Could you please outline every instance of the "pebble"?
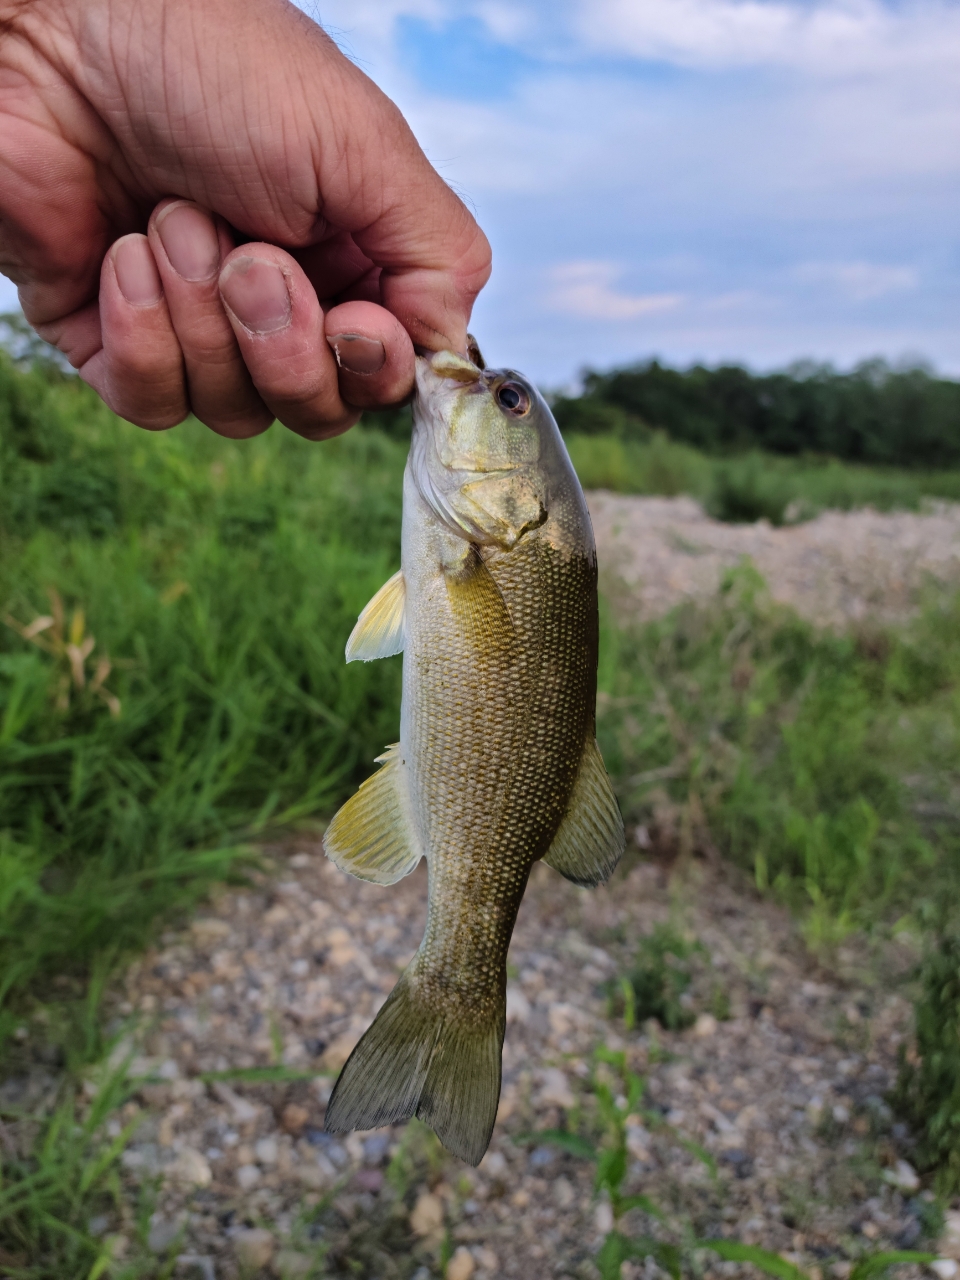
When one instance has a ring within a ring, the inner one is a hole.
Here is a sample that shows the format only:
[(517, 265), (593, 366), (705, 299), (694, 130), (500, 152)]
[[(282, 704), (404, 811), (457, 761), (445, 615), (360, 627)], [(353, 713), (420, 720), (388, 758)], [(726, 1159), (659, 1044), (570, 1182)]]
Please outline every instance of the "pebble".
[(275, 1246), (275, 1238), (271, 1231), (261, 1228), (245, 1228), (237, 1231), (233, 1237), (233, 1247), (237, 1261), (241, 1267), (250, 1270), (258, 1270), (268, 1266), (273, 1257)]
[(298, 1280), (311, 1274), (315, 1266), (315, 1261), (306, 1254), (290, 1249), (282, 1249), (275, 1255), (273, 1268), (276, 1274), (284, 1280)]
[(259, 1183), (262, 1176), (261, 1170), (254, 1164), (243, 1164), (238, 1167), (235, 1174), (237, 1185), (244, 1191), (249, 1191)]
[(281, 1118), (281, 1124), (284, 1131), (294, 1136), (300, 1136), (310, 1117), (309, 1111), (304, 1107), (291, 1103), (284, 1107)]
[(447, 1264), (445, 1272), (445, 1280), (471, 1280), (475, 1269), (475, 1261), (469, 1249), (464, 1246), (460, 1246), (455, 1251)]
[(885, 1171), (884, 1178), (889, 1184), (904, 1192), (911, 1194), (919, 1190), (920, 1186), (920, 1179), (915, 1169), (905, 1159), (898, 1159), (892, 1169)]
[(956, 1260), (948, 1258), (938, 1258), (929, 1264), (930, 1269), (938, 1278), (938, 1280), (954, 1280), (960, 1272), (960, 1265)]
[(154, 1214), (151, 1220), (147, 1238), (147, 1245), (152, 1253), (163, 1253), (176, 1241), (183, 1228), (183, 1222), (175, 1219), (168, 1219), (160, 1215)]
[(555, 1106), (565, 1109), (570, 1109), (576, 1105), (576, 1100), (566, 1075), (560, 1068), (547, 1068), (542, 1071), (541, 1076), (542, 1081), (538, 1099), (541, 1106)]
[(410, 1225), (415, 1234), (422, 1237), (429, 1236), (437, 1232), (442, 1228), (444, 1219), (444, 1210), (442, 1201), (435, 1195), (429, 1192), (420, 1194), (410, 1215)]
[(203, 1154), (194, 1148), (188, 1146), (181, 1150), (174, 1161), (167, 1169), (167, 1175), (174, 1180), (199, 1187), (209, 1186), (212, 1181), (212, 1173), (209, 1163)]
[(612, 1230), (614, 1223), (614, 1218), (612, 1208), (609, 1202), (605, 1201), (599, 1201), (595, 1207), (594, 1214), (594, 1221), (596, 1229), (601, 1234), (605, 1234)]
[[(667, 1184), (681, 1213), (698, 1213), (711, 1175), (680, 1139), (706, 1149), (718, 1165), (715, 1195), (724, 1235), (802, 1256), (801, 1269), (812, 1275), (818, 1254), (804, 1254), (780, 1209), (793, 1186), (837, 1185), (845, 1189), (811, 1202), (818, 1248), (840, 1253), (853, 1220), (878, 1230), (874, 1248), (891, 1248), (914, 1221), (893, 1184), (877, 1182), (856, 1191), (846, 1170), (879, 1124), (891, 1172), (910, 1149), (874, 1104), (893, 1083), (898, 1043), (910, 1026), (909, 1007), (892, 982), (828, 980), (810, 961), (795, 922), (776, 905), (738, 891), (726, 872), (695, 864), (672, 880), (660, 865), (640, 863), (622, 872), (611, 888), (585, 893), (541, 865), (534, 869), (511, 948), (510, 1020), (504, 1049), (502, 1101), (491, 1147), (476, 1171), (442, 1155), (422, 1130), (393, 1127), (335, 1138), (322, 1130), (335, 1060), (357, 1039), (418, 944), (423, 925), (426, 879), (422, 870), (387, 890), (345, 878), (318, 852), (281, 887), (264, 878), (220, 893), (203, 913), (229, 927), (171, 932), (130, 969), (115, 998), (138, 1010), (151, 997), (155, 1025), (127, 1050), (144, 1059), (143, 1085), (135, 1100), (145, 1117), (122, 1161), (124, 1179), (134, 1185), (167, 1171), (189, 1148), (202, 1153), (212, 1180), (205, 1185), (164, 1177), (156, 1208), (165, 1221), (185, 1223), (184, 1253), (214, 1259), (218, 1279), (236, 1275), (236, 1228), (269, 1230), (274, 1274), (291, 1273), (308, 1253), (292, 1225), (323, 1196), (337, 1196), (323, 1220), (324, 1245), (335, 1252), (384, 1229), (398, 1210), (396, 1182), (384, 1174), (401, 1147), (435, 1152), (415, 1165), (420, 1184), (405, 1202), (415, 1250), (404, 1266), (436, 1277), (445, 1234), (474, 1261), (474, 1280), (545, 1280), (578, 1275), (610, 1223), (610, 1208), (593, 1196), (594, 1165), (545, 1142), (518, 1138), (568, 1124), (577, 1107), (589, 1108), (595, 1047), (623, 1050), (646, 1090), (625, 1131), (629, 1163), (624, 1191), (662, 1201)], [(630, 1031), (608, 1013), (602, 984), (630, 968), (638, 937), (676, 919), (701, 946), (688, 995), (696, 1019), (689, 1030), (674, 1033), (651, 1021)], [(318, 1074), (270, 1084), (202, 1080), (202, 1074), (271, 1066), (280, 1038), (284, 1060)], [(845, 942), (836, 964), (858, 974), (868, 962), (853, 942)], [(820, 1121), (838, 1106), (849, 1114), (841, 1139)], [(719, 986), (730, 1004), (730, 1018), (722, 1022), (709, 1012)], [(844, 1041), (850, 1003), (869, 1012)], [(679, 1134), (649, 1119), (666, 1116)], [(189, 990), (180, 986), (177, 972), (191, 975)]]
[(271, 1165), (276, 1163), (278, 1155), (278, 1145), (277, 1140), (273, 1135), (257, 1140), (254, 1146), (254, 1152), (257, 1162), (264, 1165)]

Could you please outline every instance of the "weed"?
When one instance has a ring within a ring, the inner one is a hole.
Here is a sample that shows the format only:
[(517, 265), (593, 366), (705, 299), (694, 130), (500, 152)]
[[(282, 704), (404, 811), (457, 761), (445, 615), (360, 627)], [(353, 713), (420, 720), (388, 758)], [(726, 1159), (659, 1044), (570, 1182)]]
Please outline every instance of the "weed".
[[(597, 1116), (592, 1136), (564, 1129), (524, 1134), (517, 1140), (550, 1143), (578, 1157), (589, 1159), (596, 1164), (595, 1194), (605, 1196), (610, 1204), (614, 1225), (606, 1234), (595, 1262), (603, 1280), (620, 1280), (622, 1264), (631, 1259), (650, 1259), (676, 1280), (698, 1252), (711, 1251), (726, 1261), (750, 1263), (775, 1280), (811, 1280), (804, 1271), (781, 1256), (761, 1247), (724, 1239), (701, 1239), (647, 1195), (625, 1193), (624, 1186), (628, 1176), (630, 1127), (640, 1120), (667, 1133), (671, 1139), (703, 1164), (716, 1182), (716, 1165), (709, 1153), (674, 1130), (658, 1113), (642, 1107), (644, 1081), (628, 1068), (626, 1053), (601, 1046), (596, 1050), (591, 1085)], [(895, 1265), (929, 1263), (936, 1255), (911, 1251), (887, 1251), (869, 1254), (858, 1261), (851, 1272), (851, 1280), (867, 1280)], [(634, 1236), (625, 1229), (624, 1217), (637, 1209), (656, 1227), (656, 1233)], [(701, 1268), (690, 1266), (697, 1275)]]
[(935, 937), (918, 971), (919, 992), (915, 1002), (916, 1044), (913, 1054), (902, 1052), (899, 1076), (892, 1100), (894, 1106), (910, 1121), (919, 1139), (914, 1156), (919, 1169), (935, 1172), (938, 1192), (946, 1199), (960, 1191), (960, 931), (947, 928)]
[(72, 1077), (67, 1080), (51, 1113), (42, 1121), (9, 1111), (0, 1118), (3, 1134), (0, 1193), (0, 1262), (5, 1273), (21, 1280), (90, 1280), (103, 1274), (133, 1276), (133, 1259), (124, 1257), (130, 1246), (131, 1213), (120, 1182), (119, 1160), (137, 1122), (109, 1134), (106, 1123), (132, 1092), (123, 1065), (101, 1074), (90, 1102)]
[(960, 673), (960, 601), (936, 599), (909, 626), (887, 633), (885, 646), (867, 651), (852, 637), (819, 633), (766, 596), (759, 575), (747, 564), (730, 575), (719, 598), (709, 606), (683, 606), (667, 617), (630, 632), (604, 622), (597, 731), (629, 824), (642, 824), (656, 855), (726, 856), (750, 873), (761, 890), (774, 892), (807, 915), (810, 942), (827, 948), (850, 930), (889, 914), (893, 907), (936, 900), (954, 881), (960, 847), (952, 815), (952, 778), (960, 760), (960, 701), (952, 693)]
[(689, 941), (670, 925), (657, 925), (651, 934), (640, 940), (635, 964), (627, 975), (608, 984), (607, 995), (611, 1013), (622, 1014), (628, 1030), (650, 1018), (656, 1018), (662, 1026), (672, 1031), (683, 1029), (693, 1023), (695, 1016), (689, 997), (689, 989), (693, 980), (692, 959), (706, 955), (701, 943)]

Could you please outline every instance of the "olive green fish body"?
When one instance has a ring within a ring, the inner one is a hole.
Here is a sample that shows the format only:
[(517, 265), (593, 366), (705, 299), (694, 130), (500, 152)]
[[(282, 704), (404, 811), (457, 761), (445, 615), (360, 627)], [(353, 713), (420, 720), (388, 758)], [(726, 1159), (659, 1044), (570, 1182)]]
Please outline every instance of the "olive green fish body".
[(563, 816), (588, 736), (593, 734), (597, 637), (595, 556), (590, 549), (564, 555), (549, 543), (549, 522), (508, 552), (495, 550), (484, 559), (473, 547), (458, 570), (435, 569), (443, 539), (416, 538), (410, 570), (405, 547), (404, 572), (408, 585), (401, 752), (409, 764), (424, 847), (429, 850), (429, 911), (426, 933), (417, 959), (417, 985), (429, 986), (438, 1006), (450, 999), (469, 1015), (499, 998), (511, 932), (532, 865), (547, 852)]
[[(429, 864), (429, 905), (425, 935), (416, 956), (346, 1066), (327, 1109), (329, 1128), (371, 1127), (419, 1114), (456, 1153), (476, 1164), (487, 1147), (499, 1096), (508, 945), (533, 862), (544, 857), (577, 883), (596, 883), (610, 874), (623, 848), (622, 824), (594, 742), (597, 658), (597, 572), (593, 536), (583, 496), (552, 417), (538, 394), (515, 374), (487, 373), (447, 353), (421, 365), (414, 440), (405, 476), (401, 573), (371, 602), (357, 626), (374, 637), (363, 657), (404, 649), (400, 743), (386, 754), (384, 766), (337, 815), (326, 836), (328, 854), (345, 869), (385, 884), (412, 869), (422, 854)], [(495, 397), (517, 386), (522, 413), (504, 413)]]

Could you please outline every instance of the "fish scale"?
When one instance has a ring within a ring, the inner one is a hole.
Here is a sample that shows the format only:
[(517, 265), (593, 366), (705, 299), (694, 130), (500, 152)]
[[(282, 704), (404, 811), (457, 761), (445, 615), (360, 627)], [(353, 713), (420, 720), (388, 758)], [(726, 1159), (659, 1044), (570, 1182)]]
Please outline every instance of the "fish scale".
[(415, 1114), (429, 1122), (450, 1149), (475, 1164), (487, 1147), (499, 1098), (508, 945), (531, 868), (540, 857), (579, 884), (597, 884), (611, 873), (623, 849), (623, 825), (594, 739), (597, 650), (597, 572), (592, 530), (582, 493), (550, 411), (534, 388), (513, 371), (489, 371), (450, 352), (419, 361), (414, 436), (404, 482), (402, 568), (364, 609), (348, 645), (348, 660), (404, 652), (400, 742), (382, 755), (383, 766), (337, 814), (324, 837), (327, 853), (343, 869), (385, 885), (410, 872), (423, 855), (428, 863), (428, 916), (421, 947), (341, 1073), (328, 1108), (326, 1124), (332, 1131), (397, 1122)]

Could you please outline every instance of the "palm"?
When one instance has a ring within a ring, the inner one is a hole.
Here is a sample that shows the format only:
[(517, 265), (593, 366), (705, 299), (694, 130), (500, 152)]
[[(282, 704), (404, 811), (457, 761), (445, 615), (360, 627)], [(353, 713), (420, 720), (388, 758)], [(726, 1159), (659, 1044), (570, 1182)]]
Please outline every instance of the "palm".
[(246, 238), (291, 249), (325, 305), (358, 298), (382, 304), (402, 322), (415, 343), (462, 346), (471, 302), (490, 270), (486, 243), (468, 212), (436, 176), (392, 104), (332, 46), (322, 32), (283, 0), (139, 0), (28, 0), (23, 20), (0, 44), (0, 267), (18, 284), (26, 317), (79, 364), (92, 359), (92, 326), (104, 321), (101, 264), (117, 238), (144, 231), (157, 202), (172, 196), (196, 202)]

